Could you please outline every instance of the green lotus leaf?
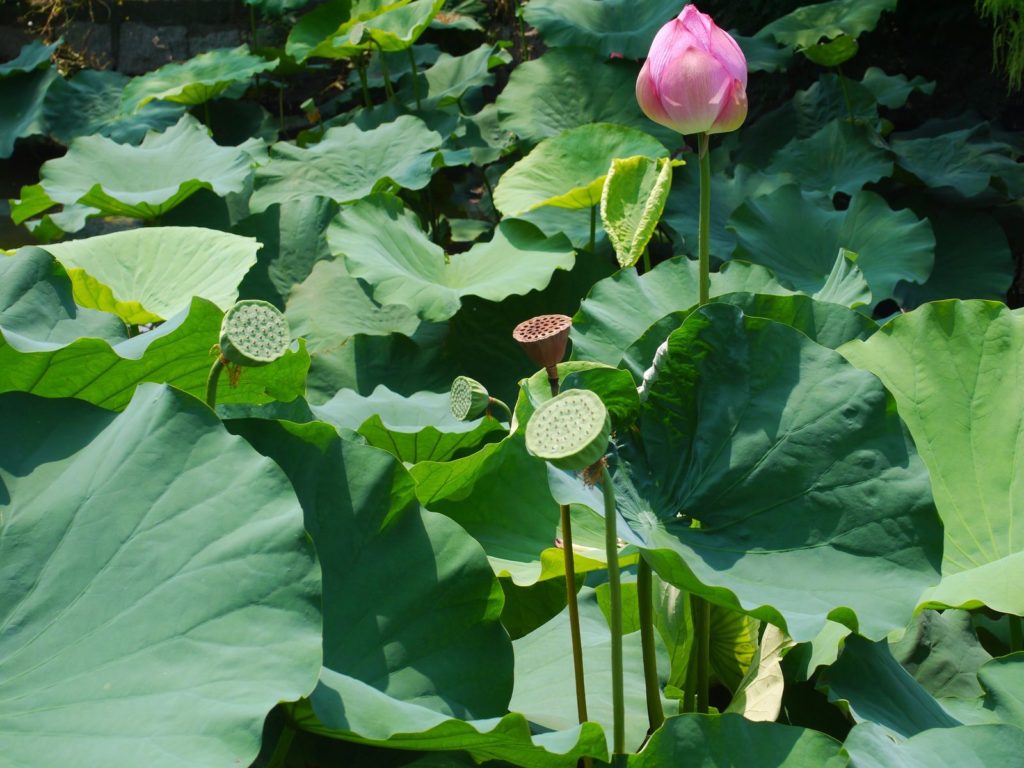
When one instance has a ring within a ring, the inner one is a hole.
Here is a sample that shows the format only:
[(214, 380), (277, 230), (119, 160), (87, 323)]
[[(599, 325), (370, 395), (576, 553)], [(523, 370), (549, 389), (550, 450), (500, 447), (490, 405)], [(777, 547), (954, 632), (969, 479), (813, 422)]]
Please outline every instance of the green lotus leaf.
[(262, 211), (272, 204), (318, 196), (341, 202), (357, 200), (370, 194), (380, 182), (388, 180), (404, 188), (420, 189), (430, 182), (434, 157), (443, 139), (416, 116), (403, 115), (372, 130), (362, 130), (354, 124), (328, 129), (319, 143), (307, 148), (284, 142), (272, 145), (270, 162), (256, 170), (256, 191), (249, 202), (254, 212)]
[(918, 212), (926, 214), (933, 228), (936, 240), (935, 266), (930, 277), (923, 284), (902, 282), (897, 285), (896, 294), (902, 308), (912, 309), (926, 302), (950, 298), (1004, 300), (1013, 283), (1013, 259), (1006, 234), (997, 221), (987, 212), (932, 203), (919, 206)]
[(759, 37), (770, 36), (779, 43), (803, 49), (814, 47), (823, 38), (830, 40), (845, 35), (855, 39), (862, 33), (873, 30), (883, 12), (895, 10), (897, 0), (832, 0), (827, 2), (800, 7), (768, 24), (757, 33)]
[(839, 768), (844, 764), (839, 755), (840, 744), (822, 733), (809, 729), (775, 723), (752, 722), (736, 714), (717, 715), (684, 715), (668, 718), (663, 727), (656, 732), (642, 752), (629, 758), (629, 768), (659, 768), (663, 766), (684, 764), (696, 768), (718, 768), (723, 765), (788, 767), (817, 766), (824, 768)]
[[(640, 276), (634, 268), (621, 270), (610, 277), (595, 283), (572, 320), (573, 359), (589, 360), (617, 366), (630, 346), (644, 335), (653, 324), (672, 312), (690, 309), (698, 303), (698, 264), (684, 257), (676, 257), (660, 264), (650, 272)], [(766, 293), (786, 296), (792, 292), (781, 286), (766, 268), (737, 261), (725, 264), (721, 271), (710, 275), (712, 297), (735, 292)]]
[(563, 237), (547, 238), (533, 226), (523, 221), (505, 220), (499, 224), (491, 241), (474, 245), (468, 252), (448, 256), (421, 231), (414, 215), (397, 199), (379, 195), (355, 203), (340, 213), (328, 229), (328, 241), (333, 252), (343, 255), (349, 274), (371, 284), (374, 301), (407, 306), (424, 320), (443, 321), (458, 312), (463, 297), (475, 296), (494, 301), (544, 288), (549, 282), (554, 271), (571, 269), (575, 259), (571, 246)]
[(131, 79), (117, 72), (98, 70), (83, 70), (70, 78), (56, 80), (47, 92), (43, 105), (44, 116), (50, 135), (66, 145), (76, 138), (95, 134), (108, 137), (121, 144), (134, 144), (142, 140), (148, 131), (163, 131), (179, 121), (186, 109), (182, 104), (152, 103), (130, 115), (121, 111), (122, 92)]
[[(306, 526), (316, 544), (324, 576), (324, 664), (318, 686), (308, 701), (291, 712), (300, 727), (338, 738), (396, 748), (428, 750), (463, 749), (493, 757), (536, 756), (538, 765), (571, 766), (582, 751), (601, 756), (604, 744), (597, 727), (532, 739), (522, 716), (504, 715), (512, 688), (512, 646), (499, 622), (503, 594), (478, 544), (450, 518), (419, 508), (411, 479), (395, 458), (380, 450), (341, 440), (331, 426), (247, 420), (233, 423), (231, 427), (280, 464), (294, 484), (305, 513)], [(396, 572), (409, 579), (402, 589), (393, 589)]]
[(662, 144), (646, 133), (620, 125), (601, 123), (570, 129), (543, 141), (528, 155), (510, 168), (501, 178), (494, 192), (494, 205), (506, 216), (515, 216), (546, 205), (564, 208), (590, 208), (600, 204), (605, 178), (609, 172), (609, 163), (612, 158), (640, 156), (655, 159), (667, 156), (667, 151)]
[[(421, 462), (409, 470), (416, 481), (416, 492), (421, 503), (452, 518), (466, 529), (484, 547), (496, 575), (511, 578), (515, 585), (528, 586), (538, 581), (564, 576), (563, 550), (554, 546), (559, 530), (559, 508), (547, 490), (545, 463), (527, 453), (522, 434), (515, 434), (496, 444), (490, 444), (470, 456), (447, 462)], [(574, 559), (577, 574), (604, 568), (603, 528), (590, 510), (582, 510), (573, 521), (574, 544), (584, 548), (585, 554), (578, 550)], [(599, 524), (577, 524), (589, 519)]]
[[(546, 729), (567, 730), (578, 724), (572, 653), (567, 609), (529, 634), (514, 642), (516, 666), (515, 685), (510, 706), (513, 711), (522, 712), (530, 721)], [(602, 724), (611, 751), (612, 720), (610, 648), (611, 644), (610, 629), (593, 589), (585, 586), (578, 595), (581, 638), (589, 721)], [(636, 749), (643, 742), (648, 726), (640, 633), (635, 631), (625, 634), (623, 646), (626, 744)], [(665, 669), (666, 660), (663, 647), (659, 665)], [(635, 585), (631, 591), (635, 599)], [(664, 701), (666, 708), (672, 705)]]
[(849, 757), (849, 768), (902, 768), (947, 765), (955, 765), (959, 768), (987, 768), (999, 765), (1012, 765), (1024, 749), (1024, 730), (1010, 725), (980, 725), (930, 729), (905, 740), (894, 741), (886, 729), (871, 723), (863, 723), (852, 729), (843, 747), (843, 754)]
[(831, 274), (839, 248), (858, 253), (857, 265), (863, 273), (875, 302), (893, 296), (896, 284), (901, 280), (923, 283), (933, 271), (935, 240), (929, 221), (919, 219), (909, 210), (893, 211), (880, 195), (863, 190), (853, 195), (847, 211), (836, 211), (820, 207), (796, 185), (786, 185), (767, 195), (749, 200), (733, 213), (729, 226), (736, 234), (738, 245), (734, 255), (762, 264), (773, 270), (783, 283), (812, 294), (822, 289)]
[(60, 77), (54, 68), (45, 68), (0, 79), (0, 101), (5, 105), (0, 115), (0, 160), (13, 155), (16, 139), (45, 133), (46, 127), (42, 108), (44, 97), (50, 87)]
[(773, 40), (766, 37), (753, 36), (749, 37), (739, 34), (734, 30), (729, 33), (740, 47), (746, 60), (748, 72), (752, 73), (761, 71), (768, 72), (775, 72), (784, 71), (792, 58), (793, 52), (789, 47), (779, 47)]
[[(897, 134), (891, 137), (891, 147), (898, 165), (913, 174), (929, 187), (942, 190), (954, 199), (975, 199), (987, 195), (997, 201), (1005, 199), (1019, 199), (1024, 193), (1024, 170), (1017, 160), (1019, 150), (990, 136), (990, 128), (986, 123), (973, 127), (933, 136), (904, 136)], [(995, 178), (1000, 181), (1002, 189), (990, 189)]]
[(525, 21), (538, 30), (549, 48), (572, 46), (592, 49), (605, 58), (615, 53), (630, 59), (646, 58), (656, 32), (667, 22), (679, 13), (679, 3), (673, 0), (656, 0), (639, 4), (623, 0), (534, 0), (524, 9), (523, 16)]
[[(639, 435), (622, 436), (615, 474), (619, 511), (661, 578), (713, 602), (778, 625), (799, 642), (815, 637), (829, 617), (874, 638), (904, 626), (923, 590), (937, 581), (942, 531), (929, 492), (928, 475), (894, 411), (891, 400), (879, 381), (790, 327), (768, 320), (744, 316), (737, 308), (712, 303), (694, 312), (669, 338), (667, 350), (640, 412)], [(691, 528), (691, 517), (700, 520), (701, 528)]]
[(195, 295), (205, 298), (226, 310), (238, 299), (238, 283), (256, 260), (256, 252), (260, 246), (254, 239), (196, 227), (153, 227), (130, 230), (49, 245), (45, 248), (67, 271), (74, 287), (75, 301), (81, 306), (115, 313), (127, 323), (136, 324), (162, 321), (186, 309)]
[[(736, 165), (732, 170), (732, 176), (713, 171), (711, 179), (711, 197), (713, 201), (710, 224), (710, 254), (713, 259), (724, 260), (731, 258), (736, 245), (736, 235), (726, 228), (731, 214), (748, 199), (767, 194), (791, 181), (788, 175), (768, 175), (759, 171), (752, 171), (745, 165)], [(695, 258), (697, 254), (699, 220), (699, 164), (691, 162), (673, 169), (673, 185), (667, 201), (662, 220), (682, 237), (685, 251)], [(726, 164), (727, 156), (712, 151), (712, 169)]]
[(483, 418), (460, 422), (451, 413), (448, 393), (421, 392), (407, 398), (379, 385), (370, 396), (362, 396), (350, 390), (342, 390), (325, 404), (311, 407), (316, 418), (339, 427), (357, 431), (365, 437), (370, 445), (386, 450), (404, 463), (413, 464), (423, 461), (447, 461), (461, 454), (471, 452), (487, 440), (508, 434), (495, 418)]
[(833, 120), (810, 137), (795, 139), (780, 150), (767, 170), (768, 174), (789, 174), (799, 182), (801, 190), (822, 192), (831, 197), (838, 191), (853, 195), (866, 185), (892, 175), (893, 163), (889, 152), (881, 147), (876, 139), (865, 126), (851, 124), (845, 120)]
[[(292, 709), (291, 716), (301, 728), (336, 738), (393, 749), (432, 751), (462, 750), (472, 755), (477, 761), (496, 760), (539, 768), (574, 768), (584, 756), (607, 760), (607, 748), (601, 727), (595, 723), (586, 723), (566, 731), (534, 734), (527, 719), (519, 713), (510, 713), (500, 718), (474, 721), (455, 719), (414, 703), (399, 701), (356, 679), (325, 669), (322, 673), (322, 682), (311, 698), (311, 704), (301, 704)], [(444, 758), (438, 765), (447, 767), (452, 764)]]
[(918, 614), (904, 636), (898, 641), (890, 644), (890, 651), (895, 659), (935, 698), (952, 697), (970, 699), (981, 697), (984, 692), (978, 680), (978, 671), (991, 657), (981, 645), (974, 630), (971, 614), (965, 611), (953, 610), (942, 611), (926, 610)]
[(857, 40), (847, 35), (841, 35), (827, 42), (820, 42), (814, 45), (800, 49), (802, 53), (813, 62), (824, 67), (836, 67), (854, 57), (860, 48)]
[(252, 77), (275, 67), (277, 63), (250, 53), (246, 44), (233, 49), (217, 49), (202, 53), (182, 63), (173, 62), (153, 71), (132, 79), (124, 89), (121, 108), (128, 113), (136, 112), (151, 101), (158, 100), (188, 105), (200, 104), (219, 96), (233, 84), (248, 82)]
[(601, 199), (601, 217), (605, 230), (615, 249), (620, 266), (625, 267), (633, 266), (641, 257), (661, 217), (671, 187), (672, 163), (667, 157), (657, 161), (640, 156), (624, 159), (614, 159), (605, 181)]
[(632, 61), (612, 60), (589, 49), (571, 48), (557, 48), (544, 53), (540, 58), (520, 64), (512, 72), (507, 85), (497, 99), (498, 116), (503, 128), (514, 132), (523, 140), (533, 143), (559, 134), (566, 130), (594, 123), (612, 123), (647, 132), (661, 140), (667, 147), (676, 148), (683, 142), (679, 135), (650, 121), (641, 111), (636, 101), (635, 86), (640, 66)]
[[(108, 331), (103, 339), (97, 323), (79, 324), (89, 310), (77, 310), (78, 316), (54, 326), (54, 333), (45, 336), (8, 326), (8, 317), (0, 313), (0, 392), (24, 391), (51, 398), (72, 397), (117, 411), (125, 407), (137, 386), (144, 382), (168, 383), (199, 398), (205, 396), (207, 375), (213, 361), (211, 350), (217, 342), (223, 313), (211, 303), (196, 297), (191, 306), (157, 328), (128, 340)], [(263, 403), (275, 400), (288, 401), (304, 394), (309, 358), (301, 341), (296, 350), (287, 352), (283, 358), (265, 367), (245, 371), (234, 387), (224, 376), (218, 384), (218, 403)]]
[(315, 685), (321, 660), (320, 574), (293, 489), (280, 469), (230, 434), (200, 401), (167, 387), (140, 387), (126, 411), (116, 415), (83, 403), (46, 400), (25, 394), (0, 395), (4, 439), (0, 441), (0, 487), (4, 488), (5, 511), (0, 520), (0, 576), (3, 580), (0, 727), (5, 765), (31, 767), (53, 765), (162, 766), (250, 764), (259, 751), (263, 720), (275, 703), (304, 696)]
[(1017, 588), (1024, 566), (1024, 544), (1020, 532), (1024, 525), (1024, 488), (1014, 481), (1024, 470), (1024, 458), (1017, 449), (1024, 406), (1016, 407), (1024, 394), (1024, 314), (994, 302), (948, 301), (927, 304), (894, 320), (865, 342), (852, 342), (840, 350), (851, 362), (876, 374), (894, 395), (901, 418), (906, 422), (930, 474), (936, 504), (945, 526), (945, 543), (941, 583), (921, 598), (926, 606), (972, 608), (983, 604), (1003, 612), (1024, 615), (1024, 592)]
[[(454, 56), (442, 52), (431, 66), (418, 75), (420, 100), (417, 110), (438, 109), (461, 103), (462, 99), (474, 90), (494, 84), (493, 68), (509, 62), (510, 58), (508, 53), (490, 44), (485, 44), (461, 56)], [(416, 92), (411, 83), (396, 94), (407, 105), (416, 105)]]
[(21, 187), (21, 198), (10, 200), (10, 216), (13, 223), (22, 224), (31, 231), (38, 242), (46, 243), (61, 239), (69, 232), (76, 232), (83, 228), (89, 218), (100, 213), (99, 209), (78, 205), (60, 206), (47, 195), (40, 184)]
[(315, 353), (336, 347), (347, 339), (357, 334), (382, 336), (394, 333), (412, 336), (421, 323), (412, 310), (402, 305), (391, 304), (382, 306), (373, 301), (365, 287), (354, 277), (350, 275), (342, 259), (317, 262), (307, 280), (294, 287), (289, 298), (286, 312), (295, 335), (307, 338), (311, 352)]
[(872, 643), (857, 635), (852, 635), (845, 639), (844, 649), (837, 662), (825, 671), (820, 686), (827, 687), (830, 701), (843, 700), (855, 722), (870, 722), (883, 726), (894, 734), (907, 738), (932, 728), (950, 728), (961, 724), (893, 658), (885, 641)]
[(986, 710), (992, 712), (993, 716), (1003, 722), (1020, 727), (1024, 722), (1024, 653), (1018, 652), (1006, 656), (990, 660), (978, 670), (978, 680), (986, 692), (984, 705)]
[[(713, 302), (738, 306), (746, 315), (768, 319), (793, 327), (820, 345), (835, 349), (854, 339), (869, 337), (879, 327), (872, 320), (859, 313), (842, 306), (800, 295), (779, 296), (768, 294), (732, 293), (714, 297)], [(653, 324), (625, 351), (619, 364), (630, 372), (638, 384), (642, 381), (644, 373), (653, 363), (658, 348), (667, 337), (680, 326), (696, 307), (670, 313)]]
[(374, 48), (388, 52), (401, 51), (410, 47), (427, 28), (444, 3), (443, 0), (336, 0), (316, 8), (300, 20), (291, 30), (286, 45), (286, 53), (301, 62), (311, 57), (344, 59)]
[[(774, 722), (780, 714), (785, 686), (785, 679), (781, 665), (782, 657), (794, 644), (790, 637), (773, 625), (767, 625), (761, 639), (746, 675), (739, 683), (726, 711), (742, 715), (748, 720), (762, 722)], [(756, 640), (756, 626), (753, 633)]]
[(877, 67), (868, 67), (861, 81), (862, 85), (870, 91), (881, 105), (891, 109), (898, 109), (905, 106), (913, 92), (920, 92), (930, 96), (935, 91), (936, 83), (919, 76), (909, 79), (904, 74), (888, 75), (881, 69)]
[[(814, 295), (814, 299), (853, 308), (872, 305), (872, 292), (862, 272), (857, 264), (858, 254), (841, 247), (831, 272), (822, 287)], [(905, 283), (902, 285), (916, 286), (916, 283)]]
[(280, 16), (286, 13), (300, 9), (306, 6), (311, 0), (243, 0), (244, 4), (258, 9), (262, 13), (276, 16)]
[(79, 307), (74, 304), (71, 283), (55, 264), (53, 257), (38, 248), (26, 247), (10, 257), (0, 258), (0, 328), (5, 337), (16, 337), (20, 340), (58, 345), (67, 344), (81, 337), (101, 338), (113, 344), (127, 340), (126, 326), (118, 318), (108, 313)]
[(156, 220), (200, 189), (210, 189), (220, 197), (244, 191), (251, 175), (249, 155), (236, 148), (219, 146), (210, 139), (204, 126), (188, 115), (162, 133), (148, 132), (139, 146), (126, 145), (98, 135), (75, 138), (64, 157), (45, 162), (40, 170), (41, 185), (50, 198), (65, 205), (80, 204), (100, 209), (104, 214)]
[[(604, 364), (585, 361), (569, 361), (557, 365), (561, 391), (577, 388), (595, 392), (607, 408), (615, 431), (628, 427), (635, 418), (639, 403), (635, 385), (631, 377), (624, 371)], [(522, 429), (537, 408), (552, 397), (547, 371), (541, 368), (530, 377), (520, 380), (518, 396), (514, 411), (518, 429)]]
[(52, 55), (63, 42), (62, 38), (51, 44), (45, 44), (39, 40), (34, 40), (23, 46), (15, 58), (0, 64), (0, 78), (6, 78), (16, 75), (30, 72), (47, 66)]

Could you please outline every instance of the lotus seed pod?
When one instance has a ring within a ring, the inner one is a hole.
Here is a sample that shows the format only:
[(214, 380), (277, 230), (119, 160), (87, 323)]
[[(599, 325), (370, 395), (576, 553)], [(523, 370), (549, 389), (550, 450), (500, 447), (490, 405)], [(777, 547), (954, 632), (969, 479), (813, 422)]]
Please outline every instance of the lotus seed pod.
[(222, 357), (229, 362), (242, 366), (254, 367), (268, 364), (284, 355), (291, 342), (289, 325), (283, 314), (270, 303), (258, 300), (244, 300), (238, 302), (227, 311), (222, 322), (219, 344)]
[(450, 395), (450, 409), (453, 416), (460, 421), (467, 421), (476, 419), (483, 415), (489, 406), (490, 400), (489, 393), (483, 385), (474, 379), (464, 376), (459, 376), (452, 383)]
[(566, 315), (552, 314), (534, 317), (517, 325), (513, 331), (513, 337), (523, 348), (532, 361), (539, 366), (549, 370), (562, 361), (565, 355), (572, 319)]
[(608, 412), (599, 396), (588, 390), (571, 389), (564, 392), (542, 404), (535, 412), (528, 423), (525, 437), (527, 450), (533, 455), (551, 462), (555, 466), (561, 469), (577, 471), (587, 468), (601, 459), (607, 451), (611, 432), (611, 424)]

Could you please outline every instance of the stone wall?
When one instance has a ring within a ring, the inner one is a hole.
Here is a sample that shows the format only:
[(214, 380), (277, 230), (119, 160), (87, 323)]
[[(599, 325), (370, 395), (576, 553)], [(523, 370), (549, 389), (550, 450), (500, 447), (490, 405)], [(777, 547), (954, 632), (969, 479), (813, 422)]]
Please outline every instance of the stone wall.
[[(65, 30), (65, 43), (84, 55), (90, 66), (115, 69), (131, 76), (151, 70), (171, 61), (180, 61), (211, 49), (236, 46), (250, 40), (250, 9), (237, 0), (79, 0), (72, 0), (75, 14)], [(28, 2), (0, 0), (0, 61), (13, 58), (23, 44), (32, 39), (34, 30), (25, 19), (40, 17), (25, 16), (31, 10)]]

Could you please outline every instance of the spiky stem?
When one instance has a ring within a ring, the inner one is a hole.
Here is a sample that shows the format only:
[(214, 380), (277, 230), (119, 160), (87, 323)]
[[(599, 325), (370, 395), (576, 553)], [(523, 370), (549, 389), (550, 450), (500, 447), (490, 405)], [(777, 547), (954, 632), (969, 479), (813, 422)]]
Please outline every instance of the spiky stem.
[(569, 505), (560, 505), (560, 517), (568, 612), (570, 629), (578, 719), (581, 724), (589, 719), (587, 707), (578, 602), (576, 594), (576, 585), (571, 523)]
[(208, 375), (206, 394), (206, 402), (211, 409), (215, 409), (216, 403), (217, 385), (221, 372), (224, 368), (227, 361), (219, 353), (217, 358), (212, 365)]
[(651, 568), (642, 555), (637, 568), (637, 590), (647, 709), (649, 721), (648, 735), (653, 734), (662, 724), (665, 718), (661, 699), (656, 657), (653, 612), (653, 577)]
[(507, 418), (507, 422), (511, 424), (513, 416), (510, 407), (502, 401), (491, 396), (488, 401), (488, 410), (495, 408), (501, 410)]
[(410, 63), (412, 76), (414, 97), (415, 97), (417, 112), (422, 109), (420, 90), (420, 86), (418, 80), (418, 75), (416, 62), (414, 53), (411, 46), (406, 49)]
[(602, 469), (601, 479), (604, 501), (605, 535), (610, 607), (611, 656), (613, 721), (613, 748), (612, 765), (625, 765), (625, 738), (622, 615), (621, 587), (618, 560), (618, 540), (616, 527), (616, 505), (613, 481), (605, 465)]
[(709, 300), (709, 272), (710, 268), (709, 255), (711, 177), (709, 146), (709, 136), (706, 132), (698, 136), (700, 173), (699, 219), (698, 244), (699, 270), (699, 305), (706, 304)]

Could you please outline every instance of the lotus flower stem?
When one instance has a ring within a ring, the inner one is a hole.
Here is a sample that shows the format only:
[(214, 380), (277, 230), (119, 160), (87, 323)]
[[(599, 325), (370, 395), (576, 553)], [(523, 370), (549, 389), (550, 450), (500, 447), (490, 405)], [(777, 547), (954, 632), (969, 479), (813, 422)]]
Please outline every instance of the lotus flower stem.
[(591, 253), (594, 253), (596, 245), (596, 231), (597, 209), (597, 205), (591, 207), (590, 218), (590, 230), (589, 249)]
[(699, 227), (698, 236), (699, 278), (699, 305), (705, 305), (709, 300), (709, 271), (710, 267), (709, 252), (711, 176), (709, 146), (709, 133), (698, 134), (698, 150), (700, 169)]
[(488, 401), (488, 413), (493, 408), (500, 410), (507, 418), (507, 423), (511, 424), (513, 417), (510, 407), (502, 401), (491, 396)]
[(382, 48), (378, 42), (374, 41), (377, 46), (383, 78), (384, 80), (386, 97), (389, 102), (393, 100), (394, 96), (394, 93), (385, 54)]
[(287, 757), (291, 747), (296, 731), (290, 721), (286, 720), (283, 726), (272, 754), (267, 764), (267, 768), (284, 768), (287, 764)]
[(836, 72), (850, 123), (856, 122), (852, 105), (849, 95), (846, 79), (840, 67), (837, 64), (836, 68)]
[(406, 49), (411, 68), (412, 80), (412, 84), (416, 105), (417, 111), (422, 110), (420, 87), (415, 56), (411, 46)]
[(611, 654), (613, 722), (613, 748), (612, 765), (624, 763), (625, 746), (624, 692), (622, 618), (622, 604), (618, 557), (618, 540), (616, 526), (616, 506), (613, 482), (606, 465), (602, 468), (601, 481), (604, 499), (605, 535), (610, 607)]
[(219, 377), (227, 362), (223, 356), (219, 354), (211, 367), (208, 376), (206, 394), (206, 403), (211, 409), (215, 409), (216, 403), (217, 388)]
[(637, 569), (637, 582), (638, 604), (647, 707), (649, 722), (648, 737), (663, 724), (665, 718), (661, 700), (655, 645), (653, 614), (653, 579), (651, 567), (641, 555)]
[(1008, 617), (1010, 633), (1010, 652), (1012, 653), (1024, 650), (1024, 631), (1022, 631), (1022, 621), (1020, 616), (1010, 614)]
[(573, 545), (569, 505), (560, 505), (560, 517), (567, 598), (567, 604), (570, 628), (578, 718), (581, 725), (589, 719), (587, 708), (578, 602), (576, 598), (576, 584), (573, 551)]
[(709, 710), (710, 639), (710, 604), (702, 598), (691, 594), (691, 603), (694, 619), (694, 623), (696, 659), (696, 711), (700, 714), (708, 714)]
[(359, 76), (364, 103), (365, 108), (372, 108), (372, 103), (369, 91), (365, 63), (360, 56), (357, 62), (357, 71)]

